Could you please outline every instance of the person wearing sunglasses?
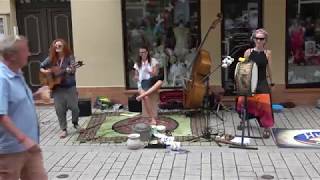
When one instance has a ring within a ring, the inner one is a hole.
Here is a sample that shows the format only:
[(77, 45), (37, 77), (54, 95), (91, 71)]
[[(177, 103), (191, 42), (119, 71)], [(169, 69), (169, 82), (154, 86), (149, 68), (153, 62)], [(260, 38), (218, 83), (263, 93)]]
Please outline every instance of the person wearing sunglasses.
[[(248, 107), (247, 111), (249, 115), (257, 118), (260, 126), (264, 128), (263, 133), (263, 138), (269, 138), (271, 133), (270, 128), (274, 126), (274, 121), (272, 109), (271, 96), (271, 87), (275, 86), (272, 80), (271, 65), (272, 58), (271, 57), (271, 51), (266, 48), (268, 38), (268, 34), (266, 30), (262, 29), (258, 29), (253, 32), (251, 38), (254, 42), (254, 48), (247, 49), (244, 54), (244, 58), (251, 61), (255, 62), (258, 68), (258, 79), (256, 91), (253, 96), (248, 97)], [(243, 107), (244, 103), (244, 98), (245, 97), (241, 96), (237, 98), (237, 112), (240, 113)]]
[(40, 72), (48, 74), (52, 73), (50, 68), (56, 66), (60, 67), (62, 69), (66, 69), (66, 72), (63, 73), (63, 79), (61, 83), (55, 86), (52, 90), (52, 95), (54, 100), (54, 104), (60, 127), (61, 131), (60, 138), (65, 138), (67, 135), (67, 111), (70, 109), (72, 113), (72, 123), (74, 128), (79, 132), (84, 131), (80, 127), (78, 123), (79, 119), (79, 113), (80, 111), (78, 105), (78, 95), (76, 87), (76, 80), (75, 76), (76, 70), (72, 65), (75, 64), (75, 60), (73, 56), (70, 48), (66, 41), (62, 39), (55, 39), (51, 44), (50, 48), (49, 55), (40, 65)]
[[(136, 80), (138, 89), (140, 95), (144, 94), (149, 89), (157, 82), (158, 71), (159, 67), (159, 63), (155, 58), (151, 58), (150, 53), (147, 47), (145, 46), (139, 48), (139, 56), (136, 63), (134, 65), (135, 73), (134, 80)], [(158, 95), (156, 91), (152, 91), (152, 93), (150, 93), (146, 96), (141, 97), (142, 104), (143, 108), (144, 111), (145, 109), (146, 115), (143, 110), (143, 114), (151, 118), (151, 122), (150, 123), (151, 125), (155, 125), (157, 124), (156, 120), (158, 108), (158, 99), (159, 99)]]

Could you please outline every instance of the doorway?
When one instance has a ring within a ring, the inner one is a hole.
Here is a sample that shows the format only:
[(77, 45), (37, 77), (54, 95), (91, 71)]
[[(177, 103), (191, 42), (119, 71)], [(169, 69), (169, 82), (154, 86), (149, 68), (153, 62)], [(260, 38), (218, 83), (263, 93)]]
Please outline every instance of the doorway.
[(70, 44), (72, 50), (73, 47), (72, 38), (72, 26), (71, 13), (70, 2), (67, 0), (16, 0), (17, 22), (18, 26), (19, 34), (24, 36), (28, 38), (31, 56), (29, 57), (28, 64), (23, 70), (25, 78), (28, 84), (33, 91), (37, 89), (40, 85), (39, 76), (39, 72), (40, 64), (48, 55), (50, 44), (53, 40), (57, 38), (61, 38), (65, 40)]

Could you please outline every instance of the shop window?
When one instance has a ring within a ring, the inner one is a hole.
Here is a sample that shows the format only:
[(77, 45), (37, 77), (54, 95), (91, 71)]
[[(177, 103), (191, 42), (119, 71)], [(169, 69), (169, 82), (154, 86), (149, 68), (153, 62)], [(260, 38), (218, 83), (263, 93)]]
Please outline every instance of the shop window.
[(17, 0), (17, 3), (21, 4), (36, 3), (48, 3), (48, 2), (52, 3), (59, 2), (70, 2), (70, 0)]
[(5, 35), (9, 34), (8, 33), (8, 25), (7, 16), (5, 15), (0, 15), (0, 36)]
[(286, 30), (287, 34), (286, 53), (286, 81), (287, 87), (320, 87), (320, 11), (319, 13), (320, 5), (320, 0), (290, 0), (290, 4), (287, 0), (287, 26)]
[(235, 60), (231, 65), (231, 66), (225, 69), (222, 69), (222, 84), (225, 91), (226, 95), (232, 95), (234, 92), (234, 73), (236, 65), (238, 61), (239, 57), (243, 57), (245, 50), (253, 46), (253, 44), (250, 39), (252, 32), (256, 29), (262, 27), (262, 0), (222, 0), (221, 3), (221, 10), (223, 14), (224, 18), (222, 22), (222, 40), (221, 45), (222, 55), (222, 59), (226, 56), (232, 56)]
[(195, 56), (195, 50), (199, 45), (201, 39), (200, 28), (200, 0), (122, 0), (122, 7), (124, 47), (124, 53), (126, 85), (127, 89), (133, 89), (137, 87), (137, 83), (134, 80), (134, 64), (138, 58), (139, 47), (147, 46), (151, 52), (151, 56), (159, 62), (160, 66), (160, 70), (164, 75), (164, 81), (163, 88), (181, 88), (184, 84), (185, 77), (188, 77), (192, 68), (192, 64)]

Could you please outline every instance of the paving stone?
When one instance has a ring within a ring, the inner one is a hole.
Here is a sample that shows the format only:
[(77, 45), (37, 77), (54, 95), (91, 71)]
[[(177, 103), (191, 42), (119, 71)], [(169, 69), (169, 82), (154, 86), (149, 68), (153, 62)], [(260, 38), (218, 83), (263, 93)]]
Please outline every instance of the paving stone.
[[(40, 108), (41, 116), (40, 121), (51, 121), (46, 125), (40, 124), (41, 140), (41, 147), (43, 150), (44, 164), (48, 172), (49, 179), (56, 179), (56, 174), (65, 173), (69, 174), (69, 180), (76, 179), (90, 180), (91, 179), (132, 179), (165, 180), (172, 179), (176, 180), (185, 179), (200, 179), (204, 180), (208, 179), (217, 180), (234, 179), (241, 180), (260, 179), (263, 174), (273, 175), (275, 179), (320, 179), (320, 153), (315, 149), (280, 149), (274, 143), (272, 138), (267, 140), (253, 140), (252, 144), (259, 147), (259, 151), (249, 151), (238, 149), (232, 149), (227, 146), (218, 147), (215, 143), (205, 142), (194, 142), (196, 143), (183, 142), (185, 148), (191, 151), (187, 154), (179, 154), (167, 153), (162, 149), (143, 149), (135, 151), (128, 150), (125, 146), (125, 143), (118, 144), (108, 143), (80, 143), (76, 141), (78, 134), (75, 133), (62, 140), (58, 138), (59, 129), (56, 116), (53, 108)], [(312, 128), (320, 128), (320, 110), (313, 108), (302, 107), (297, 107), (283, 113), (277, 113), (275, 116), (277, 125), (288, 128), (303, 128), (303, 123), (314, 121)], [(239, 121), (238, 114), (231, 112), (226, 112), (227, 119), (225, 123), (225, 129), (233, 134)], [(88, 122), (90, 118), (82, 119), (81, 125), (85, 126)], [(256, 122), (252, 124), (254, 130), (258, 129), (258, 125)], [(68, 123), (71, 123), (71, 114), (68, 112)]]

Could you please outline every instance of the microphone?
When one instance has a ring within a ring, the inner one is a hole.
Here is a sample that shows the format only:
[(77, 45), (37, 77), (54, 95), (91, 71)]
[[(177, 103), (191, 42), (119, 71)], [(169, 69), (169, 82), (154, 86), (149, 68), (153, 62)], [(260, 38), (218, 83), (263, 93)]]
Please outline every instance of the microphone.
[(221, 67), (223, 68), (227, 68), (229, 66), (226, 64), (222, 64)]
[(204, 77), (200, 80), (202, 81), (206, 79), (212, 74), (219, 68), (222, 67), (222, 68), (226, 68), (232, 64), (233, 61), (234, 63), (234, 58), (233, 58), (230, 56), (226, 56), (222, 61), (220, 65), (215, 68), (214, 70), (209, 73)]
[(230, 56), (226, 56), (222, 61), (221, 67), (226, 68), (232, 64), (233, 61), (234, 63), (234, 58), (233, 58)]

